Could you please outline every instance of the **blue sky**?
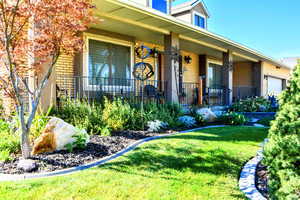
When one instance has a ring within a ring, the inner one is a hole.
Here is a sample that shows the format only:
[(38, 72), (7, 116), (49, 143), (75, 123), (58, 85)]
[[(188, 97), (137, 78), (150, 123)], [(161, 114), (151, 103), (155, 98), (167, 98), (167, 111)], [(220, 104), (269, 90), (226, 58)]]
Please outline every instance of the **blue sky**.
[[(300, 56), (300, 0), (220, 0), (204, 0), (210, 13), (211, 17), (208, 22), (208, 30), (215, 33), (223, 36), (257, 50), (267, 55), (278, 59), (283, 57)], [(184, 2), (188, 0), (176, 0)]]

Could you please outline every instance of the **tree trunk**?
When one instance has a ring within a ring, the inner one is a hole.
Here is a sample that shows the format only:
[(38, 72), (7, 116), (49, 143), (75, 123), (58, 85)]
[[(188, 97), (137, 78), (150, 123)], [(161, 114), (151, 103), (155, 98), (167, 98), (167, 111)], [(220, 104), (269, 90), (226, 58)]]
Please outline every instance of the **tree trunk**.
[(24, 128), (22, 128), (21, 139), (21, 144), (22, 156), (24, 159), (28, 159), (31, 155), (31, 148), (29, 138), (29, 133), (28, 129)]
[(21, 132), (21, 146), (22, 156), (24, 159), (28, 159), (31, 155), (31, 148), (29, 138), (30, 127), (29, 129), (25, 121), (25, 116), (23, 104), (22, 102), (21, 105), (18, 107), (17, 108), (19, 115), (20, 126)]

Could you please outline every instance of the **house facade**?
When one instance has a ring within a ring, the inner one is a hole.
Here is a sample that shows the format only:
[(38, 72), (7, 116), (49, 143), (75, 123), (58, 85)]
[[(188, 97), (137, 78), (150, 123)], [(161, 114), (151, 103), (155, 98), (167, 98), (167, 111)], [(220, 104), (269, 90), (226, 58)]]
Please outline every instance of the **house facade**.
[[(150, 98), (189, 105), (193, 104), (200, 105), (227, 105), (239, 99), (251, 96), (266, 96), (273, 92), (277, 94), (285, 88), (290, 75), (291, 69), (286, 65), (256, 51), (223, 37), (210, 32), (207, 22), (211, 17), (204, 3), (198, 0), (194, 0), (183, 3), (178, 3), (165, 0), (93, 0), (96, 7), (94, 13), (99, 22), (91, 25), (89, 29), (82, 34), (85, 44), (83, 52), (74, 56), (61, 55), (58, 61), (54, 72), (44, 93), (41, 105), (44, 110), (51, 104), (56, 105), (61, 97), (96, 99), (103, 95), (124, 97), (130, 99)], [(133, 72), (141, 69), (150, 71), (152, 76), (144, 82), (137, 80)], [(137, 63), (147, 63), (147, 69), (139, 67)], [(142, 57), (147, 54), (147, 58)]]

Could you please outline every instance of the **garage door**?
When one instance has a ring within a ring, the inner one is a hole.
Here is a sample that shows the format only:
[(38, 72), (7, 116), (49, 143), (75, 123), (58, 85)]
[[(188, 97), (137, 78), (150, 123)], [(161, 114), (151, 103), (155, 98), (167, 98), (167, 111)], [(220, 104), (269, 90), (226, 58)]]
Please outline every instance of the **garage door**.
[(268, 77), (268, 94), (271, 95), (269, 94), (274, 95), (272, 94), (276, 95), (280, 94), (283, 90), (283, 88), (282, 79), (274, 78), (272, 77)]

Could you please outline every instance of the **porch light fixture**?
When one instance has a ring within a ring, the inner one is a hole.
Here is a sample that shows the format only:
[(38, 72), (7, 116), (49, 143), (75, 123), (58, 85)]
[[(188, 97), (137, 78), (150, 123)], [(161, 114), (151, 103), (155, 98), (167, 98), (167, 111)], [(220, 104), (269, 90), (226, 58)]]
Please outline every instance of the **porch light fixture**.
[(189, 56), (184, 56), (184, 60), (186, 64), (191, 64), (192, 62), (192, 58)]
[(158, 52), (157, 47), (156, 49), (155, 47), (151, 49), (150, 54), (152, 57), (157, 58), (159, 54), (159, 50)]

